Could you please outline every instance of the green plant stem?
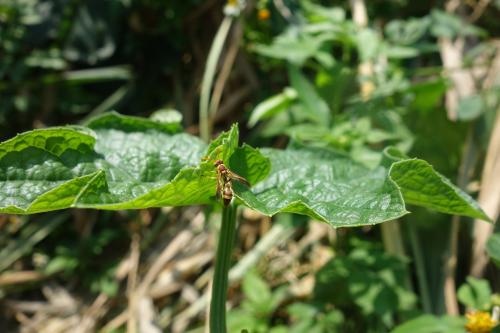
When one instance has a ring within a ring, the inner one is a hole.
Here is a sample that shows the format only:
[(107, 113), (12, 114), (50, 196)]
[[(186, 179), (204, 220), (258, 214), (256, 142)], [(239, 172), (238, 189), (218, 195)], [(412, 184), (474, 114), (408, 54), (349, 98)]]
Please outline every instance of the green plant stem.
[(209, 99), (219, 58), (223, 48), (226, 39), (230, 29), (233, 18), (227, 15), (222, 22), (217, 32), (213, 42), (208, 56), (201, 87), (199, 118), (200, 118), (200, 136), (205, 142), (209, 141), (211, 134), (211, 122), (209, 118)]
[(215, 269), (213, 280), (212, 293), (210, 306), (209, 325), (211, 333), (227, 333), (226, 322), (226, 306), (225, 308), (228, 284), (228, 273), (230, 266), (230, 262), (236, 231), (236, 207), (233, 203), (228, 206), (223, 208), (222, 217), (222, 221), (216, 256)]
[(427, 276), (426, 271), (425, 264), (422, 251), (418, 237), (416, 229), (413, 225), (409, 224), (408, 229), (413, 254), (416, 268), (417, 280), (419, 286), (423, 311), (426, 313), (432, 313), (432, 307), (430, 297), (430, 292), (429, 287), (427, 281)]

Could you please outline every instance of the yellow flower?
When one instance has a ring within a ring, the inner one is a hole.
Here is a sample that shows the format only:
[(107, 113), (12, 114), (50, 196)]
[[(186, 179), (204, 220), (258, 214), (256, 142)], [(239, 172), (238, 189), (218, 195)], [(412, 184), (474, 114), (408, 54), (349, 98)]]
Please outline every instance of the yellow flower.
[(497, 322), (496, 320), (492, 319), (490, 313), (486, 312), (478, 311), (473, 312), (466, 313), (467, 322), (465, 326), (466, 330), (470, 333), (490, 333), (492, 329), (496, 326)]
[(267, 9), (263, 8), (258, 11), (258, 19), (261, 21), (265, 21), (269, 19), (270, 15), (270, 11)]

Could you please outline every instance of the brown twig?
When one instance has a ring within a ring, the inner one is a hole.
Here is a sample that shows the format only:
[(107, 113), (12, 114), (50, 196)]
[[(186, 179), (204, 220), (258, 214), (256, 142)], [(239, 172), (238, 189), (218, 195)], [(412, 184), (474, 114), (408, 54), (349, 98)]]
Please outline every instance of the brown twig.
[(238, 53), (240, 44), (243, 34), (241, 23), (237, 21), (233, 28), (232, 35), (232, 42), (229, 47), (226, 53), (222, 67), (219, 74), (213, 90), (212, 95), (210, 102), (210, 110), (209, 112), (211, 116), (210, 119), (214, 119), (219, 106), (222, 95), (236, 58)]
[(46, 278), (47, 277), (45, 274), (35, 271), (18, 271), (14, 272), (6, 272), (0, 275), (0, 287), (4, 287), (10, 285), (28, 283), (37, 282)]
[(137, 330), (137, 314), (137, 304), (139, 300), (136, 296), (134, 292), (137, 282), (138, 269), (140, 256), (140, 237), (139, 232), (135, 231), (132, 236), (130, 248), (130, 261), (131, 265), (128, 274), (127, 286), (128, 304), (128, 312), (127, 329), (127, 333), (135, 333)]
[[(500, 211), (500, 189), (498, 185), (500, 182), (500, 110), (499, 109), (491, 136), (482, 173), (482, 181), (481, 188), (478, 200), (480, 205), (494, 222), (499, 217)], [(488, 262), (488, 257), (485, 251), (485, 247), (488, 239), (491, 235), (494, 229), (494, 224), (489, 224), (479, 220), (474, 220), (473, 243), (473, 249), (472, 264), (470, 274), (476, 277), (481, 277)]]
[(490, 3), (490, 0), (479, 0), (470, 16), (466, 19), (471, 23), (473, 23), (476, 21), (481, 17), (489, 3)]

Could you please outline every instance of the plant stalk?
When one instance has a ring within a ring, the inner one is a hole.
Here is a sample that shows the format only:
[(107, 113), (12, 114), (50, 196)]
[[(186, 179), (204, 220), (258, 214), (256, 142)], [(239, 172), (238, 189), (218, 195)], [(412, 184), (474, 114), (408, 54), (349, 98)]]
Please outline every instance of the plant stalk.
[(425, 264), (423, 254), (418, 237), (416, 229), (412, 224), (408, 224), (408, 228), (412, 250), (414, 258), (416, 268), (417, 280), (419, 287), (421, 298), (422, 308), (425, 313), (432, 313), (432, 305), (429, 286), (427, 280), (427, 276)]
[(228, 285), (228, 272), (230, 267), (231, 257), (236, 231), (236, 207), (233, 203), (223, 208), (222, 220), (216, 256), (214, 277), (213, 278), (212, 295), (210, 304), (209, 325), (211, 333), (227, 333), (226, 320), (226, 301)]
[(212, 87), (218, 62), (226, 39), (230, 29), (233, 18), (226, 15), (217, 32), (213, 42), (208, 56), (203, 78), (201, 89), (199, 114), (200, 128), (200, 137), (206, 142), (210, 141), (211, 131), (212, 124), (209, 115), (209, 110), (210, 94)]

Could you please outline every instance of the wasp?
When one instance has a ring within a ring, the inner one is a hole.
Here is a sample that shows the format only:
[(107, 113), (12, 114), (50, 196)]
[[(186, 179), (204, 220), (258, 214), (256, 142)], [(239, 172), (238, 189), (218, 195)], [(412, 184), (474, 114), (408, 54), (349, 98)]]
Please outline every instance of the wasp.
[(240, 182), (246, 185), (246, 186), (250, 186), (250, 183), (244, 178), (238, 175), (230, 170), (224, 165), (223, 161), (219, 159), (215, 161), (214, 165), (216, 169), (217, 173), (217, 199), (222, 197), (224, 205), (227, 207), (231, 201), (233, 197), (232, 181), (235, 180)]

